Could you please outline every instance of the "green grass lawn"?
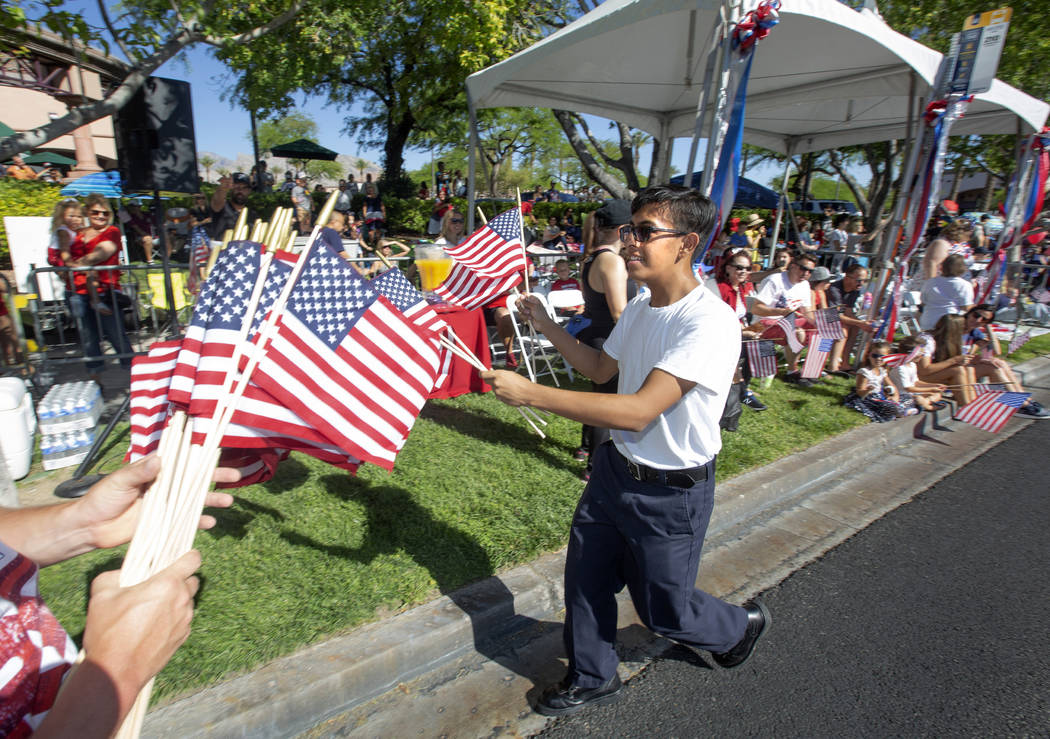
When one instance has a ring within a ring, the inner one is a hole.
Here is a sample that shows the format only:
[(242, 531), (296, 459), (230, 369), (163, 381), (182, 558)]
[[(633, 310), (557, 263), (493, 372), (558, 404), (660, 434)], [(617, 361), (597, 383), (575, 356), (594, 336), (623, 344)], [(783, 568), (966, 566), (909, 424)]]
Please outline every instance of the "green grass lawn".
[[(196, 545), (203, 553), (202, 586), (191, 637), (159, 677), (154, 695), (161, 698), (198, 688), (363, 623), (431, 599), (437, 595), (564, 546), (571, 517), (583, 485), (579, 478), (584, 465), (571, 459), (579, 440), (579, 424), (551, 416), (545, 441), (532, 434), (517, 412), (485, 394), (428, 403), (391, 474), (366, 465), (355, 478), (298, 453), (283, 463), (272, 481), (239, 489), (233, 509), (218, 514), (219, 527), (197, 536)], [(717, 470), (721, 480), (802, 449), (868, 420), (840, 404), (852, 381), (831, 378), (808, 390), (779, 382), (759, 393), (771, 409), (760, 414), (745, 409), (738, 433), (725, 433)], [(83, 628), (89, 581), (102, 571), (118, 568), (124, 551), (95, 552), (42, 571), (41, 591), (61, 622), (78, 641)], [(126, 428), (107, 445), (104, 467), (116, 467), (127, 443)]]
[[(1008, 357), (1011, 363), (1019, 363), (1035, 357), (1042, 356), (1050, 353), (1050, 334), (1043, 334), (1043, 335), (1033, 338)], [(1008, 341), (1002, 343), (1004, 352), (1006, 352)]]

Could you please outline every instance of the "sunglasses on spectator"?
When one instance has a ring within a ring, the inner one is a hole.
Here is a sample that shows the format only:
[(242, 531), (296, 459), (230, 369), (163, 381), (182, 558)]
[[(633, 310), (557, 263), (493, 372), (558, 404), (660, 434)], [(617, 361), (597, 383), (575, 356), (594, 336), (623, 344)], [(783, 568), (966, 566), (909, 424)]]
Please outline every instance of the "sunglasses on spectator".
[(751, 269), (751, 264), (730, 264), (729, 266), (734, 269), (742, 271), (746, 271)]
[(815, 268), (804, 267), (798, 264), (790, 265), (795, 267), (804, 274), (812, 273)]
[(873, 359), (884, 359), (887, 355), (888, 354), (882, 353), (873, 353), (869, 356)]
[(453, 218), (449, 220), (452, 223), (463, 223), (465, 219), (459, 218)]
[(643, 225), (626, 224), (619, 228), (619, 236), (622, 241), (626, 241), (632, 239), (638, 243), (645, 243), (652, 239), (654, 233), (665, 233), (680, 236), (684, 236), (688, 233), (677, 230)]
[(103, 210), (93, 209), (89, 211), (89, 215), (98, 215), (109, 216), (109, 210)]

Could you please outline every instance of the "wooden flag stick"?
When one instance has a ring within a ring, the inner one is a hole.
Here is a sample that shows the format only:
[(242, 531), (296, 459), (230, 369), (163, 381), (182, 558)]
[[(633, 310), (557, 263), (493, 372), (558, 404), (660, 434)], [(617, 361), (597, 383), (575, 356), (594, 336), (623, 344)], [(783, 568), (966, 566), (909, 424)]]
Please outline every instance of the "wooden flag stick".
[(483, 225), (487, 225), (488, 220), (480, 206), (476, 206), (476, 209)]
[(520, 188), (516, 188), (517, 213), (519, 222), (520, 240), (525, 265), (524, 270), (524, 275), (525, 293), (531, 292), (529, 280), (529, 261), (525, 241), (525, 232), (523, 219), (521, 195), (520, 194)]

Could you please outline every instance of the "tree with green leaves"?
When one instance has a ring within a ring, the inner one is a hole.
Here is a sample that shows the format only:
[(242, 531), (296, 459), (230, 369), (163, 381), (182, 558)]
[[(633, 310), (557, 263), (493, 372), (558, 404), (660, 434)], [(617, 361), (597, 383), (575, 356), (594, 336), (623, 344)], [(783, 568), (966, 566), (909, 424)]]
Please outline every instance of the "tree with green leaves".
[(255, 108), (281, 112), (292, 106), (291, 94), (299, 89), (325, 93), (333, 103), (353, 112), (347, 117), (347, 131), (360, 137), (365, 145), (381, 146), (384, 152), (383, 175), (389, 189), (401, 179), (406, 146), (425, 145), (455, 119), (467, 117), (463, 82), (469, 74), (499, 60), (537, 37), (537, 20), (545, 15), (549, 1), (505, 0), (401, 0), (393, 3), (370, 0), (349, 7), (330, 0), (312, 0), (293, 24), (268, 37), (258, 46), (233, 48), (218, 55), (235, 69), (247, 72), (238, 83), (237, 96), (251, 100)]
[(102, 99), (74, 105), (67, 114), (36, 128), (0, 140), (0, 160), (43, 144), (87, 124), (115, 113), (125, 105), (153, 72), (182, 51), (196, 44), (205, 44), (225, 53), (236, 48), (245, 48), (287, 23), (299, 12), (305, 0), (253, 0), (249, 3), (223, 5), (211, 0), (125, 0), (118, 5), (99, 0), (98, 6), (103, 23), (101, 28), (92, 27), (78, 14), (67, 9), (63, 0), (25, 0), (19, 3), (0, 3), (0, 28), (17, 33), (38, 25), (62, 36), (73, 46), (98, 45), (108, 53), (115, 48), (127, 59), (126, 73), (117, 85)]
[[(318, 126), (314, 120), (303, 112), (295, 111), (286, 115), (263, 121), (258, 125), (257, 136), (260, 151), (269, 151), (274, 147), (300, 139), (304, 139), (317, 143)], [(247, 133), (246, 138), (251, 139), (251, 135)]]
[(201, 155), (198, 155), (198, 165), (204, 168), (204, 181), (207, 182), (210, 180), (210, 171), (217, 161), (212, 156), (205, 154)]

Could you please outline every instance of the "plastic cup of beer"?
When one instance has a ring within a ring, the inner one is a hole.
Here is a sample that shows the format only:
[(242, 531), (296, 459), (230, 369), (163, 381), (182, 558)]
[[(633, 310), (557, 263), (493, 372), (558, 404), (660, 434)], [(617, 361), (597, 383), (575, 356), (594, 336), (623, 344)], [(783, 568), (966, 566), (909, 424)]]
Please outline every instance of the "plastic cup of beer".
[(426, 293), (430, 293), (448, 277), (453, 265), (452, 259), (439, 246), (424, 246), (415, 248), (415, 264), (420, 277), (422, 290)]

